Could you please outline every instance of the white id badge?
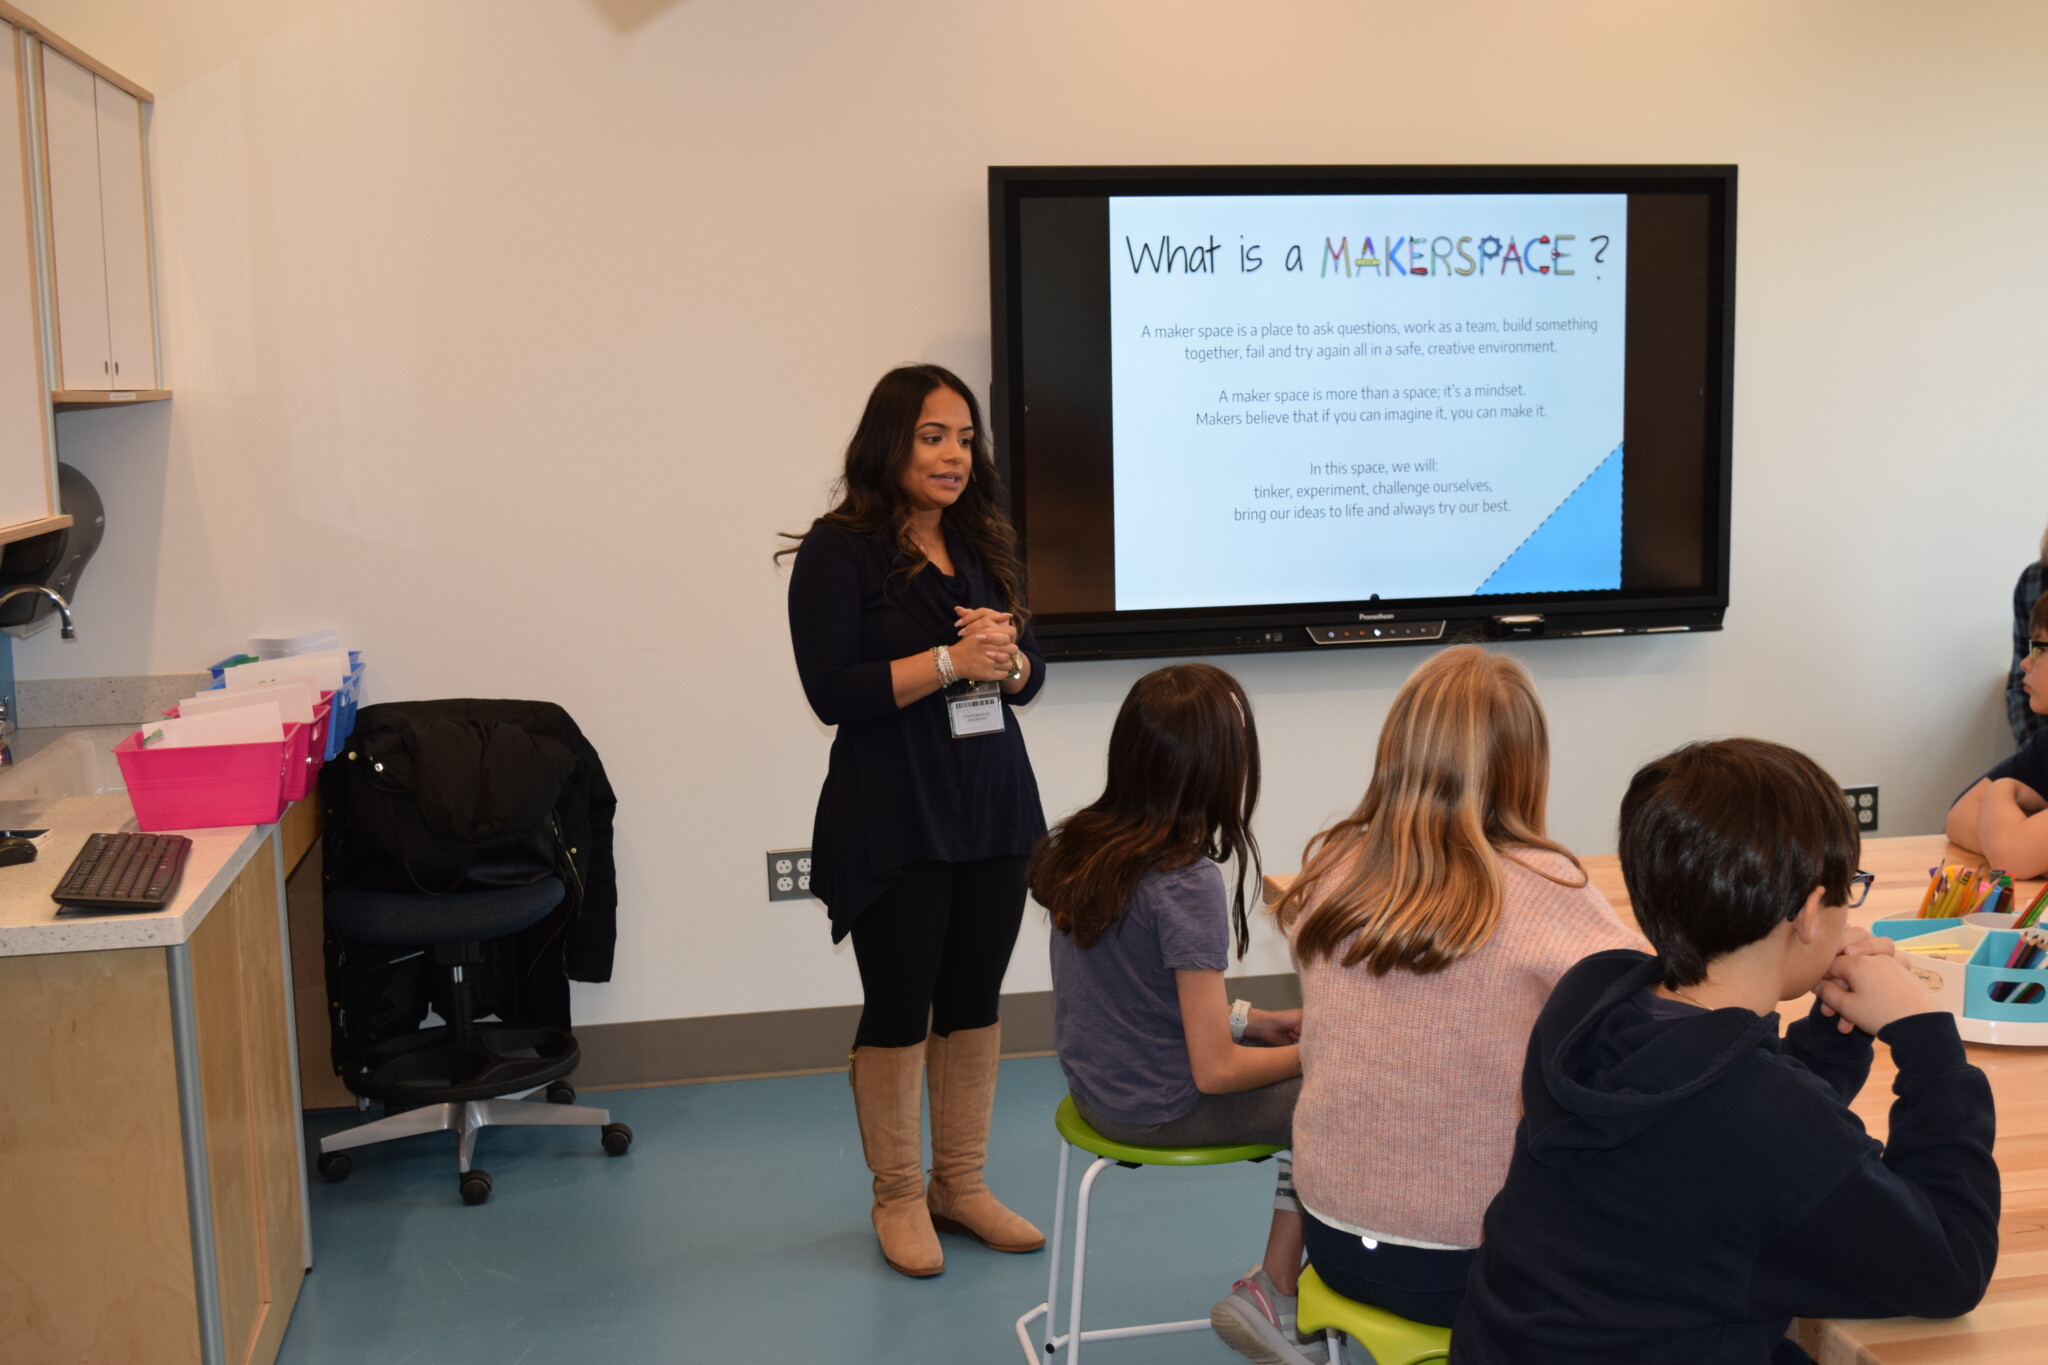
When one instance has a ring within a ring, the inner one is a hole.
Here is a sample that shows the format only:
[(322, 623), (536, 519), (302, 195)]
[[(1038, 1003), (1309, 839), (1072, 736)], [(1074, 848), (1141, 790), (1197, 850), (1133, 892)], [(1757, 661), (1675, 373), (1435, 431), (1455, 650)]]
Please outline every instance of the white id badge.
[(1005, 726), (999, 686), (993, 682), (978, 682), (970, 685), (958, 693), (949, 695), (947, 703), (951, 733), (955, 739), (1001, 732)]

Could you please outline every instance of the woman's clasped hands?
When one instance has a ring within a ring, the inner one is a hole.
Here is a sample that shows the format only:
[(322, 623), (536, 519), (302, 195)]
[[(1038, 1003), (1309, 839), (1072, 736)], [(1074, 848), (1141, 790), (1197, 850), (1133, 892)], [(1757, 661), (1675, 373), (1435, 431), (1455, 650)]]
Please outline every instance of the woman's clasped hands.
[(986, 608), (955, 607), (960, 643), (950, 650), (953, 666), (960, 677), (976, 681), (1001, 681), (1007, 678), (1019, 653), (1016, 644), (1017, 630), (1009, 613)]

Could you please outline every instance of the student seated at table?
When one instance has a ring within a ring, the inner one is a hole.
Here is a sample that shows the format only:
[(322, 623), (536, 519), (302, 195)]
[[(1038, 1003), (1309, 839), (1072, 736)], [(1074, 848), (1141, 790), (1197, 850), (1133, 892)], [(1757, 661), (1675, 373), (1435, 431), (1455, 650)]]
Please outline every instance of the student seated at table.
[[(1994, 1105), (1985, 1075), (1968, 1062), (1954, 1021), (1880, 940), (1846, 924), (1868, 881), (1856, 868), (1859, 838), (1834, 781), (1806, 756), (1764, 740), (1734, 739), (1687, 746), (1640, 769), (1621, 804), (1620, 859), (1635, 913), (1658, 956), (1615, 950), (1585, 959), (1563, 977), (1535, 1025), (1521, 1086), (1525, 1113), (1505, 1185), (1492, 1204), (1450, 1351), (1453, 1365), (1781, 1365), (1810, 1359), (1785, 1333), (1793, 1317), (1958, 1316), (1979, 1303), (1996, 1263), (2000, 1184), (1992, 1156)], [(1889, 1044), (1898, 1072), (1886, 1143), (1874, 1140), (1847, 1106), (1868, 1076), (1874, 1035)], [(1780, 1039), (1775, 1005), (1812, 989), (1819, 999)]]
[[(1249, 700), (1232, 676), (1208, 664), (1185, 664), (1154, 670), (1132, 685), (1112, 728), (1103, 795), (1055, 826), (1038, 845), (1029, 867), (1030, 890), (1050, 912), (1055, 1045), (1076, 1109), (1098, 1132), (1115, 1141), (1142, 1146), (1288, 1145), (1299, 1082), (1299, 1011), (1267, 1012), (1229, 1003), (1224, 976), (1233, 940), (1241, 958), (1249, 945), (1244, 885), (1258, 882), (1257, 846), (1249, 827), (1260, 784), (1258, 743)], [(1283, 1157), (1265, 1255), (1212, 1313), (1212, 1323), (1231, 1345), (1289, 1365), (1301, 1359), (1290, 1336), (1302, 1253), (1301, 1217)], [(1236, 891), (1228, 895), (1220, 860), (1234, 868)]]
[(1557, 979), (1587, 953), (1644, 942), (1620, 923), (1572, 854), (1545, 834), (1549, 752), (1544, 712), (1528, 674), (1512, 658), (1461, 645), (1438, 653), (1410, 675), (1385, 717), (1370, 781), (1357, 810), (1310, 842), (1302, 871), (1275, 910), (1291, 941), (1303, 988), (1303, 1089), (1295, 1120), (1296, 1178), (1309, 1261), (1333, 1291), (1411, 1319), (1449, 1326), (1462, 1297), (1484, 1210), (1506, 1174), (1519, 1112), (1516, 1083), (1530, 1028)]
[[(1946, 819), (1946, 835), (1955, 844), (1983, 855), (1993, 865), (2018, 878), (2033, 878), (2048, 873), (2048, 730), (2036, 732), (2018, 752), (1994, 766), (1955, 801)], [(2036, 599), (2028, 620), (2030, 648), (2021, 663), (2022, 687), (2029, 706), (2036, 716), (2048, 717), (2048, 670), (2041, 661), (2048, 648), (2048, 594)]]

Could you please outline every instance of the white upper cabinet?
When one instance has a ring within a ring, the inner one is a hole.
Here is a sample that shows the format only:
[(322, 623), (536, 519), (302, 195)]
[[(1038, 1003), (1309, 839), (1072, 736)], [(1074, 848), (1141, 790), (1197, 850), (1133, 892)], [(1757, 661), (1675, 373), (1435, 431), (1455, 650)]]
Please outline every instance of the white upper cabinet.
[(151, 390), (158, 388), (140, 104), (136, 97), (45, 45), (41, 53), (51, 246), (54, 259), (58, 389), (68, 391)]
[(158, 382), (140, 101), (96, 75), (95, 88), (97, 107), (102, 218), (105, 235), (106, 290), (110, 349), (115, 389), (155, 389)]
[(0, 22), (0, 140), (0, 529), (40, 520), (53, 514), (49, 445), (49, 399), (41, 361), (39, 315), (22, 117), (21, 45), (15, 28)]

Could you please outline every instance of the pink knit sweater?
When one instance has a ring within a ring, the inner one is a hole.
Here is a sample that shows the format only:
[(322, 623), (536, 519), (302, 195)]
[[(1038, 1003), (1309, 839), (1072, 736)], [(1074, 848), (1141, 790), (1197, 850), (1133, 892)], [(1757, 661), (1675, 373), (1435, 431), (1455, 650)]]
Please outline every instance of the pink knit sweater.
[[(1467, 1248), (1480, 1244), (1482, 1213), (1504, 1181), (1520, 1111), (1519, 1083), (1529, 1033), (1556, 980), (1583, 955), (1614, 947), (1648, 948), (1591, 887), (1565, 887), (1504, 857), (1505, 900), (1498, 928), (1481, 950), (1437, 973), (1423, 975), (1397, 970), (1381, 977), (1328, 960), (1299, 966), (1304, 1005), (1301, 1051), (1304, 1082), (1293, 1120), (1294, 1178), (1302, 1205), (1325, 1220), (1398, 1243)], [(1565, 858), (1535, 849), (1517, 853), (1527, 865), (1576, 882), (1578, 874)]]

